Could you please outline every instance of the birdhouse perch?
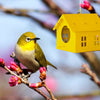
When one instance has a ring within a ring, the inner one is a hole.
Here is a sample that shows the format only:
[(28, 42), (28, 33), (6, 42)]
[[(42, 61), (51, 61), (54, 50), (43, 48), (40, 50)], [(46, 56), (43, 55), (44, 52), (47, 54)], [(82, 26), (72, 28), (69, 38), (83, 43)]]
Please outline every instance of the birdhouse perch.
[(62, 14), (62, 15), (53, 29), (54, 30), (56, 30), (57, 34), (57, 49), (59, 49), (71, 52), (77, 53), (91, 51), (96, 51), (100, 50), (100, 19), (98, 15), (96, 14)]

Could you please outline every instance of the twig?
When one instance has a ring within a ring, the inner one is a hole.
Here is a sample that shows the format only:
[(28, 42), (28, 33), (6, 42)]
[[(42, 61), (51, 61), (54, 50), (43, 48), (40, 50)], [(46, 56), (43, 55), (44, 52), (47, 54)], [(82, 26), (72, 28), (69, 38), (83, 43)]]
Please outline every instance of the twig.
[[(54, 12), (50, 10), (50, 11), (39, 10), (33, 9), (20, 9), (16, 8), (14, 9), (8, 8), (8, 12), (11, 11), (16, 11), (16, 13), (20, 11), (20, 12), (24, 13), (22, 12), (26, 13), (29, 12), (33, 12), (46, 13), (54, 13)], [(1, 4), (0, 7), (1, 9), (2, 7), (3, 11), (7, 11), (6, 8), (4, 8)]]
[(43, 82), (43, 85), (49, 93), (52, 99), (53, 100), (58, 100), (56, 99), (55, 98), (53, 94), (49, 88), (47, 86), (45, 82), (45, 79)]
[[(49, 29), (47, 30), (53, 31), (52, 28), (53, 30), (53, 25), (51, 24), (49, 24), (38, 19), (28, 14), (29, 13), (20, 9), (19, 10), (13, 9), (3, 8), (5, 7), (1, 6), (0, 9), (2, 12), (14, 15), (19, 16), (24, 16), (32, 19), (33, 20), (34, 20), (38, 23), (44, 28)], [(54, 34), (55, 34), (55, 33), (54, 32)]]
[(51, 10), (51, 11), (55, 12), (55, 13), (59, 18), (62, 14), (67, 13), (57, 5), (51, 0), (42, 0)]
[(84, 52), (86, 53), (81, 53), (82, 56), (90, 63), (91, 67), (91, 68), (98, 76), (99, 78), (100, 76), (100, 63), (95, 53), (91, 52)]
[(22, 69), (20, 65), (20, 63), (18, 59), (16, 57), (14, 52), (11, 52), (13, 53), (9, 56), (12, 58), (13, 58), (15, 63)]
[(4, 67), (9, 73), (10, 71), (10, 74), (15, 76), (21, 79), (22, 83), (26, 84), (28, 87), (36, 91), (37, 92), (47, 100), (51, 100), (49, 97), (45, 95), (42, 91), (37, 88), (32, 88), (28, 85), (30, 84), (28, 81), (24, 80), (19, 76), (10, 70), (5, 66)]
[(91, 78), (99, 87), (100, 89), (100, 82), (98, 78), (95, 73), (91, 71), (91, 70), (87, 64), (84, 64), (82, 65), (83, 69), (81, 69), (81, 72), (86, 74), (90, 76)]
[(88, 0), (91, 2), (100, 4), (100, 0)]

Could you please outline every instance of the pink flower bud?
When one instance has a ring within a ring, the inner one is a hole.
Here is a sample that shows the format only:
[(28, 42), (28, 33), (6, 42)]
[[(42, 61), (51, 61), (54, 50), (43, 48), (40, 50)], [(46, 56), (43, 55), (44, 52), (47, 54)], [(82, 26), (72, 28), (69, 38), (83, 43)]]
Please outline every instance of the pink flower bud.
[(86, 0), (82, 1), (85, 3), (83, 4), (91, 4)]
[(2, 68), (5, 64), (3, 59), (1, 57), (0, 59), (0, 65)]
[(44, 67), (43, 66), (43, 71), (47, 72), (46, 71), (46, 68)]
[(16, 68), (20, 67), (14, 62), (10, 62), (11, 65), (16, 67)]
[(9, 83), (11, 87), (18, 85), (20, 83), (17, 81), (21, 81), (18, 77), (14, 76), (11, 76), (10, 80), (9, 78)]
[(44, 67), (40, 67), (40, 73), (46, 72), (46, 68)]
[(82, 3), (79, 5), (84, 9), (85, 9), (89, 10), (91, 7), (90, 3), (86, 0), (84, 0), (82, 5)]
[(14, 71), (18, 71), (17, 70), (16, 66), (11, 65), (10, 68), (10, 70)]
[(2, 58), (0, 58), (0, 63), (3, 63), (4, 62)]
[(30, 87), (35, 88), (37, 88), (37, 84), (36, 83), (32, 83), (31, 82)]
[(80, 5), (83, 9), (84, 8), (84, 4), (81, 3)]
[(44, 67), (40, 67), (40, 80), (42, 80), (46, 79), (46, 68)]
[(11, 66), (10, 64), (10, 68), (8, 65), (9, 68), (7, 69), (10, 69), (12, 71), (16, 71), (18, 73), (16, 74), (22, 73), (22, 71), (18, 65), (14, 62), (10, 62)]
[(43, 73), (43, 69), (44, 68), (40, 67), (40, 73)]
[(42, 82), (37, 82), (39, 83), (32, 83), (31, 82), (30, 87), (35, 88), (43, 87), (42, 86)]

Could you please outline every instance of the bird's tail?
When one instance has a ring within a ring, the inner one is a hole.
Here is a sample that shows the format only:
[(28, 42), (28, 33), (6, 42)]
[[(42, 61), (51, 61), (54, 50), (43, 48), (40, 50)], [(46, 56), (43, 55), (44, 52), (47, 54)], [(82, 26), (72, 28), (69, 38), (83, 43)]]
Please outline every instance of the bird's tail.
[(48, 61), (47, 60), (47, 64), (51, 66), (56, 69), (58, 68), (56, 67)]

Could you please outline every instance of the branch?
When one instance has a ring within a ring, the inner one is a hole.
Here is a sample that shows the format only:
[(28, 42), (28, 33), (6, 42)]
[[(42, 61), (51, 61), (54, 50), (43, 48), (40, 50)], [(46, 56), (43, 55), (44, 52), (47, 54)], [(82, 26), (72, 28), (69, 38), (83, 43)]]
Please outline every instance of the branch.
[(91, 69), (96, 73), (99, 78), (100, 76), (100, 63), (95, 53), (91, 52), (86, 52), (84, 53), (80, 53), (89, 63), (91, 65)]
[(22, 78), (10, 70), (5, 66), (4, 67), (9, 73), (10, 71), (10, 74), (15, 76), (19, 78), (20, 80), (21, 78), (21, 82), (25, 84), (30, 88), (36, 91), (37, 92), (47, 100), (52, 100), (50, 98), (45, 95), (42, 91), (37, 88), (34, 88), (30, 87), (30, 83), (28, 81), (24, 80), (22, 79), (24, 78)]
[[(30, 18), (33, 20), (34, 20), (38, 23), (44, 28), (49, 29), (47, 30), (53, 31), (52, 28), (53, 30), (53, 25), (51, 24), (49, 24), (38, 19), (28, 14), (28, 10), (26, 11), (27, 10), (17, 9), (12, 9), (6, 8), (2, 6), (0, 6), (0, 10), (5, 13), (14, 15), (18, 16), (22, 16)], [(54, 32), (54, 34), (55, 34), (55, 33)]]
[[(11, 87), (14, 86), (18, 85), (19, 84), (23, 83), (29, 87), (30, 88), (36, 91), (37, 92), (47, 100), (56, 100), (51, 91), (47, 86), (45, 82), (46, 76), (46, 68), (44, 67), (40, 67), (40, 78), (41, 82), (35, 83), (29, 83), (28, 81), (29, 75), (27, 78), (25, 74), (24, 76), (23, 73), (19, 66), (14, 62), (9, 63), (12, 65), (8, 66), (5, 66), (4, 60), (1, 58), (0, 59), (0, 67), (4, 68), (6, 70), (12, 75), (14, 76), (11, 76), (10, 80), (9, 78), (9, 83)], [(51, 99), (43, 92), (39, 89), (37, 89), (41, 87), (45, 87), (49, 93), (52, 99)]]
[(91, 78), (99, 87), (100, 89), (100, 81), (94, 72), (93, 73), (87, 64), (84, 64), (82, 65), (83, 69), (82, 67), (81, 72), (86, 74), (90, 76)]
[(100, 0), (88, 0), (91, 2), (100, 4)]
[(49, 93), (51, 97), (53, 100), (58, 100), (56, 99), (55, 98), (53, 94), (49, 88), (47, 86), (45, 82), (46, 81), (43, 81), (43, 85)]
[(53, 11), (59, 18), (62, 14), (67, 13), (62, 9), (51, 0), (42, 0), (51, 10), (52, 11)]

